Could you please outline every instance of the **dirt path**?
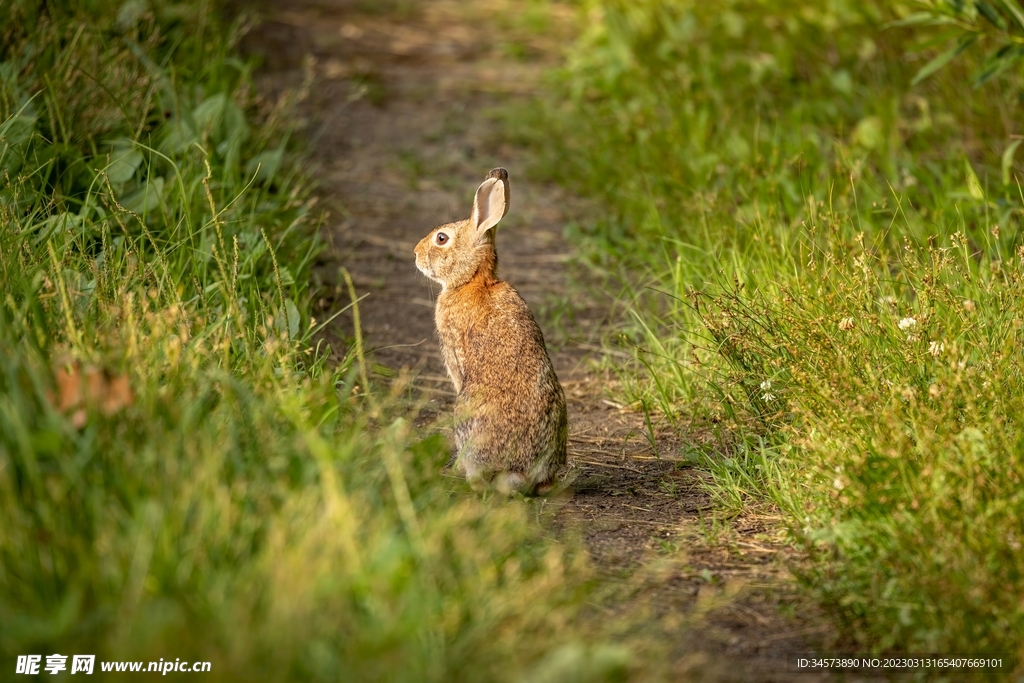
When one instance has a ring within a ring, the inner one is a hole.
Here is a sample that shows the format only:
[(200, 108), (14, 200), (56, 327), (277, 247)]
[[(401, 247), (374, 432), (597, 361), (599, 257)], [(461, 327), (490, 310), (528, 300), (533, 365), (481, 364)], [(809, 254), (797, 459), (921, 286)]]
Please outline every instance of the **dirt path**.
[[(325, 200), (333, 214), (323, 230), (332, 247), (321, 270), (329, 282), (341, 263), (349, 267), (359, 291), (370, 295), (361, 305), (365, 336), (381, 378), (402, 370), (415, 373), (417, 387), (430, 398), (422, 423), (447, 412), (452, 396), (433, 334), (432, 308), (437, 289), (414, 269), (413, 245), (436, 224), (468, 216), (473, 190), (492, 166), (508, 168), (512, 187), (511, 210), (497, 234), (502, 272), (537, 312), (570, 403), (570, 459), (580, 472), (570, 499), (554, 502), (558, 526), (582, 533), (599, 573), (621, 579), (621, 588), (606, 608), (612, 616), (640, 618), (640, 628), (671, 643), (670, 678), (749, 681), (809, 681), (829, 679), (786, 673), (786, 652), (805, 652), (828, 636), (820, 618), (797, 600), (785, 567), (785, 551), (772, 540), (770, 520), (755, 515), (725, 522), (721, 541), (710, 545), (701, 529), (711, 514), (710, 502), (699, 487), (699, 474), (673, 460), (680, 451), (671, 434), (657, 435), (658, 458), (646, 437), (643, 417), (608, 400), (608, 378), (591, 369), (607, 313), (598, 294), (583, 294), (572, 274), (573, 249), (562, 237), (564, 225), (584, 207), (557, 187), (530, 182), (527, 152), (501, 139), (500, 114), (514, 104), (528, 103), (541, 75), (558, 59), (559, 43), (569, 39), (571, 9), (549, 22), (544, 38), (527, 29), (536, 19), (507, 2), (305, 0), (267, 11), (265, 22), (248, 37), (248, 48), (265, 56), (261, 87), (271, 90), (300, 83), (304, 55), (316, 56), (316, 79), (309, 101), (305, 134), (312, 140)], [(337, 334), (350, 334), (351, 322), (339, 319)]]

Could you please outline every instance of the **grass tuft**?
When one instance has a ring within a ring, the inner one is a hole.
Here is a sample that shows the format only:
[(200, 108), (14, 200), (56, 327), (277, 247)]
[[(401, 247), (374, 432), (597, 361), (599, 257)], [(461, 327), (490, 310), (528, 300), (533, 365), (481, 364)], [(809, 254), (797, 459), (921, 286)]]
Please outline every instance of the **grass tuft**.
[(248, 66), (232, 52), (238, 27), (221, 22), (213, 4), (13, 0), (0, 9), (0, 303), (0, 590), (0, 650), (7, 666), (23, 653), (94, 653), (102, 660), (210, 660), (214, 680), (532, 681), (570, 670), (579, 681), (619, 680), (630, 665), (628, 656), (576, 622), (591, 588), (591, 571), (579, 546), (546, 537), (532, 504), (478, 499), (437, 475), (448, 454), (443, 438), (418, 436), (400, 407), (400, 382), (391, 395), (369, 387), (361, 346), (337, 350), (343, 361), (329, 368), (327, 349), (310, 350), (317, 324), (310, 315), (310, 263), (319, 250), (314, 197), (287, 144), (288, 98), (261, 106), (252, 93)]
[(544, 144), (561, 181), (603, 201), (604, 216), (577, 229), (595, 267), (618, 276), (628, 292), (618, 340), (634, 351), (636, 364), (625, 376), (626, 399), (680, 428), (695, 422), (718, 437), (696, 461), (714, 476), (709, 491), (722, 506), (734, 510), (765, 500), (783, 510), (792, 538), (810, 558), (800, 577), (849, 636), (872, 650), (1019, 653), (1024, 631), (1021, 542), (1022, 366), (1022, 200), (1010, 113), (1022, 83), (1012, 69), (982, 88), (970, 83), (981, 56), (970, 51), (916, 85), (913, 76), (935, 55), (935, 28), (900, 25), (914, 3), (765, 3), (736, 0), (711, 7), (692, 2), (595, 0), (582, 15), (583, 30), (557, 83), (559, 97), (544, 110)]

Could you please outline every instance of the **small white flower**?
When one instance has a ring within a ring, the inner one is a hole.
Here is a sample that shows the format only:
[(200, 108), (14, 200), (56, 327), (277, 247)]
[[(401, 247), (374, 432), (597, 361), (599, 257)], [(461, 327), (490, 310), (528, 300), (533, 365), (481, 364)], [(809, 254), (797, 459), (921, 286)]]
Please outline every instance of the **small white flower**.
[(944, 343), (935, 341), (931, 341), (929, 345), (929, 352), (931, 356), (937, 357), (943, 353), (945, 349)]
[(852, 317), (847, 317), (840, 320), (838, 326), (840, 330), (847, 331), (853, 329), (855, 325), (854, 318)]
[(772, 393), (771, 392), (767, 392), (761, 396), (762, 400), (766, 402), (770, 402), (775, 400), (776, 396)]
[(898, 328), (901, 330), (907, 330), (915, 326), (917, 323), (916, 319), (912, 317), (905, 317), (898, 322)]
[(766, 380), (760, 383), (760, 389), (766, 391), (771, 389), (772, 385), (770, 380)]
[(841, 479), (837, 478), (836, 478), (833, 483), (833, 487), (838, 490), (843, 490), (844, 488), (844, 484)]

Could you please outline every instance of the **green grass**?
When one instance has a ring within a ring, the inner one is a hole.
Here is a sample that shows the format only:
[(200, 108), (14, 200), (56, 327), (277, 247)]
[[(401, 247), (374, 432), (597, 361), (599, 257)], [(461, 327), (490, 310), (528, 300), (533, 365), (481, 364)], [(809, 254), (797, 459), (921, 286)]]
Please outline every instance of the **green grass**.
[(695, 423), (718, 437), (698, 461), (715, 475), (711, 493), (727, 509), (768, 503), (782, 509), (794, 542), (806, 551), (799, 577), (847, 635), (871, 650), (1016, 653), (1024, 639), (1024, 500), (1019, 483), (1024, 466), (1024, 302), (1020, 219), (1024, 202), (1013, 157), (1022, 79), (1013, 69), (981, 88), (970, 84), (983, 53), (968, 52), (915, 87), (910, 81), (937, 52), (931, 29), (890, 27), (916, 3), (734, 1), (710, 5), (682, 0), (593, 0), (581, 12), (582, 32), (554, 86), (557, 95), (535, 123), (551, 156), (539, 167), (581, 194), (601, 199), (601, 217), (577, 228), (571, 237), (588, 251), (591, 266), (616, 278), (628, 290), (617, 338), (636, 352), (636, 365), (624, 373), (627, 398), (680, 428)]
[(448, 454), (443, 439), (418, 435), (400, 409), (402, 386), (388, 392), (369, 385), (358, 345), (335, 350), (342, 363), (329, 367), (327, 349), (311, 349), (318, 323), (311, 318), (310, 262), (317, 252), (318, 213), (288, 140), (289, 101), (257, 105), (246, 64), (232, 52), (236, 32), (208, 2), (159, 3), (13, 0), (0, 8), (0, 425), (0, 649), (5, 670), (22, 654), (98, 654), (100, 659), (187, 659), (212, 661), (212, 680), (365, 680), (414, 681), (615, 680), (623, 676), (630, 658), (581, 616), (593, 582), (585, 555), (573, 541), (553, 539), (544, 530), (542, 504), (481, 499), (438, 474)]
[[(288, 124), (296, 93), (278, 103), (261, 103), (233, 46), (238, 33), (213, 4), (14, 0), (0, 5), (0, 564), (0, 650), (6, 667), (20, 654), (95, 653), (102, 659), (209, 659), (217, 680), (608, 680), (658, 677), (662, 643), (646, 642), (628, 618), (605, 624), (588, 605), (604, 593), (577, 542), (550, 536), (544, 504), (479, 498), (439, 474), (447, 444), (411, 428), (401, 386), (372, 386), (356, 340), (331, 354), (317, 345), (310, 278), (319, 218)], [(1024, 632), (1022, 459), (1024, 274), (1013, 122), (1023, 83), (1012, 69), (980, 89), (970, 85), (986, 52), (968, 53), (912, 88), (913, 75), (937, 53), (928, 28), (886, 28), (909, 4), (736, 0), (710, 8), (693, 2), (593, 0), (581, 12), (582, 31), (540, 124), (552, 178), (602, 202), (603, 218), (573, 228), (593, 268), (618, 276), (628, 293), (617, 335), (638, 361), (622, 374), (629, 401), (678, 428), (695, 423), (718, 438), (695, 460), (713, 474), (712, 494), (724, 509), (776, 505), (808, 561), (797, 566), (801, 580), (858, 646), (878, 650), (1020, 653)]]

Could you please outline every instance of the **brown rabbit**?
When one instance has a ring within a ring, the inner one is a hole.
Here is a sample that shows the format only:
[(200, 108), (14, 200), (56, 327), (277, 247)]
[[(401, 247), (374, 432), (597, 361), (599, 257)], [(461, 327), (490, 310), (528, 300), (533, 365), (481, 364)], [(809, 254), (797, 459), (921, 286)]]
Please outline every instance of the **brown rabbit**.
[(548, 493), (566, 462), (567, 420), (565, 397), (546, 350), (542, 333), (526, 303), (512, 286), (498, 278), (494, 227), (509, 209), (508, 173), (501, 168), (492, 170), (477, 190), (470, 219), (435, 227), (415, 248), (416, 264), (420, 271), (443, 286), (435, 307), (435, 320), (443, 357), (457, 395), (455, 407), (455, 466), (476, 489), (491, 486), (506, 495), (517, 491), (525, 495)]

